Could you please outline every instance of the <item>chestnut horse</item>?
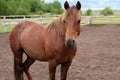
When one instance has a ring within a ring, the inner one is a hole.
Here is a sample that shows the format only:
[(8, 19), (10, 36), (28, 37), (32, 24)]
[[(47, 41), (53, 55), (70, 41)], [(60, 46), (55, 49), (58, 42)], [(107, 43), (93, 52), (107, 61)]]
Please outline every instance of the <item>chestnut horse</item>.
[[(29, 72), (29, 68), (35, 61), (36, 60), (44, 61), (48, 61), (49, 67), (49, 74), (50, 80), (55, 80), (55, 74), (57, 65), (61, 64), (61, 80), (66, 80), (68, 70), (71, 64), (72, 60), (75, 55), (77, 48), (75, 41), (75, 39), (80, 33), (80, 23), (81, 17), (79, 12), (80, 12), (81, 7), (81, 3), (78, 1), (75, 6), (69, 6), (69, 3), (66, 1), (64, 4), (65, 12), (56, 19), (52, 21), (49, 25), (45, 27), (42, 25), (28, 21), (23, 21), (19, 23), (14, 27), (9, 36), (10, 44), (10, 46), (14, 55), (14, 70), (15, 80), (24, 80), (23, 73), (24, 71), (26, 75), (28, 79), (28, 80), (32, 80), (32, 78)], [(27, 56), (27, 58), (24, 63), (22, 59), (23, 58), (23, 54), (24, 52)]]

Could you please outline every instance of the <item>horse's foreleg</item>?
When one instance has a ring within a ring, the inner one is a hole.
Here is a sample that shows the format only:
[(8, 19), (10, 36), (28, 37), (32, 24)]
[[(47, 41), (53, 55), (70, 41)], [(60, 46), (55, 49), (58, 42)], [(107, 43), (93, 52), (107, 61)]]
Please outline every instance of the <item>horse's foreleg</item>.
[(57, 64), (55, 60), (50, 60), (49, 63), (49, 72), (50, 80), (55, 80), (55, 76)]
[(28, 79), (28, 80), (32, 80), (32, 78), (29, 72), (29, 67), (33, 64), (35, 60), (27, 56), (27, 58), (25, 62), (23, 64), (24, 72), (25, 72)]
[(61, 80), (66, 80), (68, 70), (70, 66), (72, 61), (71, 61), (61, 64)]

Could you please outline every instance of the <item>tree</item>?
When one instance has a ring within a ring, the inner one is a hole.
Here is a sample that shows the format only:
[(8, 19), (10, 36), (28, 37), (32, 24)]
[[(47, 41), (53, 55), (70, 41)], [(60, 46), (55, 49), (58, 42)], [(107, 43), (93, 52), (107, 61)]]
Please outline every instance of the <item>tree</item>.
[(111, 8), (109, 7), (107, 7), (101, 11), (100, 14), (104, 15), (105, 16), (114, 14), (113, 13), (113, 12)]
[(91, 16), (93, 13), (94, 12), (90, 9), (88, 9), (85, 14), (87, 16)]
[(39, 9), (39, 1), (37, 0), (32, 0), (30, 6), (30, 11), (33, 12), (33, 13), (38, 11)]
[(0, 15), (21, 15), (36, 14), (50, 13), (55, 14), (60, 14), (64, 11), (63, 10), (59, 1), (58, 0), (54, 0), (54, 2), (52, 3), (45, 3), (44, 0), (0, 0)]
[(57, 0), (55, 1), (54, 2), (49, 4), (49, 7), (50, 13), (56, 14), (60, 14), (64, 11), (63, 10), (61, 6), (60, 2), (58, 2)]
[(1, 0), (0, 3), (0, 15), (6, 15), (8, 7), (7, 9), (7, 2), (6, 4), (5, 0)]
[(18, 8), (16, 12), (17, 16), (18, 14), (21, 15), (28, 15), (29, 14), (28, 10), (27, 10), (23, 8)]

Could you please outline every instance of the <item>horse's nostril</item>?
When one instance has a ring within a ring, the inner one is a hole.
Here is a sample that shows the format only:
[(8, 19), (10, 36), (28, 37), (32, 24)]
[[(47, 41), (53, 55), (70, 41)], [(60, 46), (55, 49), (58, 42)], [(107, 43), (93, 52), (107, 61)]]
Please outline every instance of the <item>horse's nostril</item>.
[(65, 43), (68, 48), (73, 48), (74, 46), (75, 40), (67, 40)]
[(75, 43), (75, 40), (73, 40), (73, 43)]

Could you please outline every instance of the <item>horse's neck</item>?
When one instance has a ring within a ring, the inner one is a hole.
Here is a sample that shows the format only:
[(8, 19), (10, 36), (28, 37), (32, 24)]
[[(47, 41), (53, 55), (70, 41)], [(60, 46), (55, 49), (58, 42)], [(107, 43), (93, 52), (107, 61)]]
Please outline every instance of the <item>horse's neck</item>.
[(63, 37), (64, 39), (65, 35), (65, 29), (63, 24), (61, 20), (61, 17), (58, 17), (58, 18), (52, 21), (47, 27), (47, 31), (52, 34), (58, 36)]

